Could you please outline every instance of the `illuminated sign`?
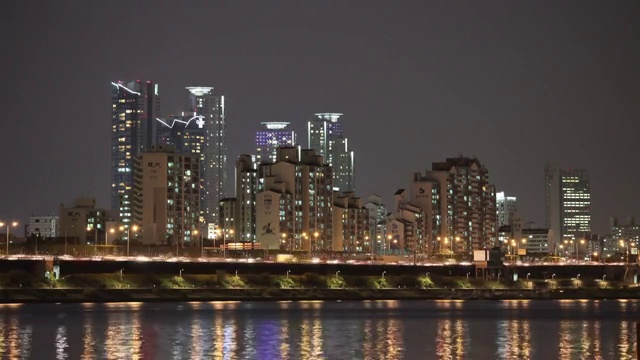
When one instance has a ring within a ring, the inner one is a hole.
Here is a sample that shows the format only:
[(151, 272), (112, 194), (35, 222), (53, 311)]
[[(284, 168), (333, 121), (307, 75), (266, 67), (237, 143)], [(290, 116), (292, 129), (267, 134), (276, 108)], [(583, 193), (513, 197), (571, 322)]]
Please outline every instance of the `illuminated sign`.
[(203, 119), (204, 119), (204, 116), (198, 115), (197, 115), (186, 121), (185, 121), (178, 119), (173, 119), (172, 123), (170, 125), (166, 122), (161, 119), (157, 118), (155, 119), (166, 126), (170, 128), (173, 128), (176, 123), (180, 123), (185, 124), (185, 127), (188, 126), (191, 121), (196, 120), (196, 123), (201, 129), (205, 123)]
[(197, 96), (202, 96), (210, 93), (211, 90), (213, 90), (213, 87), (187, 87), (185, 88), (194, 95)]
[(117, 88), (121, 88), (133, 94), (140, 95), (140, 93), (133, 91), (124, 86), (120, 84), (114, 83), (112, 81), (112, 85), (116, 86)]

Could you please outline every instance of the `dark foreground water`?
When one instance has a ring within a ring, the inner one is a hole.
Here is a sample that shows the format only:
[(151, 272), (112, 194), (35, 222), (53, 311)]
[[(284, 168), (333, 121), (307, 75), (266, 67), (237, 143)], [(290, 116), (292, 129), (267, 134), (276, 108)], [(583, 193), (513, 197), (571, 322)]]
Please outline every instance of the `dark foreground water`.
[(164, 303), (0, 305), (0, 353), (4, 358), (17, 359), (463, 359), (621, 359), (636, 358), (635, 322), (640, 319), (640, 301), (371, 301), (367, 302), (260, 302)]

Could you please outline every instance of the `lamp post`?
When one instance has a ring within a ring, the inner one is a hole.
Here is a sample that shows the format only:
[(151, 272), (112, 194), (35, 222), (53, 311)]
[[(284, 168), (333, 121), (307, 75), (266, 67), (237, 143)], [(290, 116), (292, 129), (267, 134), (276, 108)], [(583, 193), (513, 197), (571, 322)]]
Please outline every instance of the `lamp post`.
[(372, 255), (372, 261), (373, 259), (373, 248), (371, 243), (369, 243), (369, 240), (369, 236), (367, 235), (365, 235), (364, 237), (363, 250), (368, 242), (369, 244), (369, 248)]
[[(314, 235), (315, 247), (317, 250), (318, 246), (318, 242), (319, 232), (315, 231), (313, 235)], [(313, 249), (313, 247), (310, 247), (310, 249)]]
[[(134, 234), (138, 229), (137, 225), (131, 225), (133, 226), (126, 227), (127, 235), (127, 242), (126, 255), (128, 258), (130, 251), (130, 230), (133, 230)], [(126, 229), (125, 228), (124, 226), (120, 226), (120, 230), (122, 231)]]
[[(105, 246), (108, 245), (108, 234), (106, 230), (105, 233)], [(113, 228), (109, 230), (109, 233), (114, 234), (115, 232), (115, 231)]]
[(2, 227), (6, 225), (6, 253), (7, 257), (9, 254), (10, 234), (10, 227), (15, 227), (19, 224), (18, 223), (17, 221), (14, 221), (10, 223), (8, 222), (5, 224), (4, 222), (0, 222), (0, 227)]
[(382, 274), (381, 278), (384, 279), (386, 272), (387, 271), (383, 271)]
[(455, 238), (452, 237), (451, 246), (451, 258), (453, 258), (454, 251), (453, 240), (455, 240), (456, 243), (460, 241), (460, 237), (456, 236)]
[[(628, 263), (629, 247), (629, 241), (626, 242), (625, 255), (625, 263)], [(625, 246), (625, 242), (624, 240), (620, 240), (619, 242), (622, 247), (624, 248)]]
[(287, 270), (286, 273), (286, 278), (288, 279), (289, 278), (289, 274), (291, 271), (292, 270)]
[[(94, 249), (94, 256), (98, 255), (97, 254), (97, 250), (98, 234), (97, 227), (94, 226), (93, 228), (95, 232)], [(87, 226), (87, 231), (90, 232), (92, 228), (91, 226)]]
[(339, 275), (340, 271), (336, 271), (335, 276), (337, 280), (339, 277)]
[[(223, 257), (226, 258), (226, 231), (224, 230), (222, 231), (223, 235)], [(233, 236), (235, 230), (231, 229), (229, 231), (228, 229), (229, 235)]]
[(180, 269), (179, 272), (179, 277), (182, 278), (182, 273), (184, 270), (185, 269)]
[[(68, 254), (67, 253), (67, 227), (65, 224), (64, 241), (64, 255)], [(71, 225), (71, 228), (74, 228), (75, 225)]]
[[(200, 237), (200, 250), (201, 248), (200, 258), (204, 258), (204, 246), (203, 237)], [(196, 229), (192, 231), (195, 236), (198, 237), (199, 231)]]

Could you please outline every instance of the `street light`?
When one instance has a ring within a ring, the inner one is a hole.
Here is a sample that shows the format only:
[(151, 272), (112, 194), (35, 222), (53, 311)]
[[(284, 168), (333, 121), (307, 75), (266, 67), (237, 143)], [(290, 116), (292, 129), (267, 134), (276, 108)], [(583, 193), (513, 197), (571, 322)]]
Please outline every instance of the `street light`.
[[(94, 256), (97, 255), (97, 251), (98, 233), (97, 228), (98, 227), (94, 226), (95, 235), (94, 246)], [(91, 231), (92, 227), (88, 225), (87, 227), (87, 231), (89, 232)]]
[(337, 280), (339, 277), (339, 275), (340, 271), (336, 271), (335, 276)]
[[(626, 244), (625, 261), (625, 263), (628, 263), (629, 249), (629, 241), (627, 241)], [(624, 247), (625, 247), (625, 241), (623, 240), (619, 240), (621, 246)]]
[[(200, 257), (203, 258), (204, 258), (204, 237), (200, 237), (200, 244), (201, 252)], [(198, 230), (196, 229), (193, 230), (193, 236), (194, 234), (197, 238), (198, 236)]]
[(180, 269), (179, 272), (179, 277), (182, 278), (182, 273), (184, 270), (185, 269)]
[[(108, 235), (106, 231), (105, 232), (105, 245), (108, 245)], [(115, 229), (111, 228), (109, 231), (109, 233), (113, 234), (115, 233)]]
[[(224, 230), (223, 233), (223, 257), (226, 258), (226, 235)], [(231, 229), (229, 231), (228, 229), (229, 235), (233, 236), (235, 230)]]
[(387, 271), (383, 271), (382, 274), (382, 279), (384, 279), (386, 272)]
[(8, 257), (9, 253), (10, 233), (10, 226), (15, 227), (19, 224), (18, 223), (17, 221), (12, 221), (14, 222), (8, 223), (0, 222), (0, 227), (2, 227), (6, 225), (7, 228), (6, 233), (6, 254)]
[(286, 278), (288, 279), (289, 278), (289, 274), (291, 271), (292, 270), (287, 270), (286, 273)]
[[(132, 225), (134, 226), (126, 227), (127, 235), (127, 243), (126, 254), (127, 258), (129, 256), (130, 248), (130, 230), (133, 230), (134, 234), (138, 229), (137, 225)], [(124, 232), (125, 228), (124, 226), (120, 226), (120, 230)]]

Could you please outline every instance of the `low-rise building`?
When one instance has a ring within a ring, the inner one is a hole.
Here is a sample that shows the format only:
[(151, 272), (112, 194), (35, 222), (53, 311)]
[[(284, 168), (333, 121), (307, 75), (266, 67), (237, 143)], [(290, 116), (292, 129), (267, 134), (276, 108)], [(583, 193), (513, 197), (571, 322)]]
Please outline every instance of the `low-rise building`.
[(103, 239), (105, 239), (107, 229), (106, 224), (113, 220), (106, 209), (96, 208), (96, 198), (75, 198), (71, 205), (60, 204), (59, 209), (59, 236), (64, 237), (66, 243), (91, 244), (97, 242), (99, 245)]
[(534, 228), (522, 229), (522, 235), (525, 242), (524, 247), (526, 250), (526, 256), (533, 257), (539, 257), (546, 256), (550, 253), (549, 233), (549, 229), (543, 228), (538, 229)]
[(58, 236), (59, 228), (59, 216), (47, 215), (49, 216), (32, 216), (30, 217), (26, 228), (26, 232), (25, 236), (28, 237), (34, 235), (44, 239), (49, 238), (55, 238)]

